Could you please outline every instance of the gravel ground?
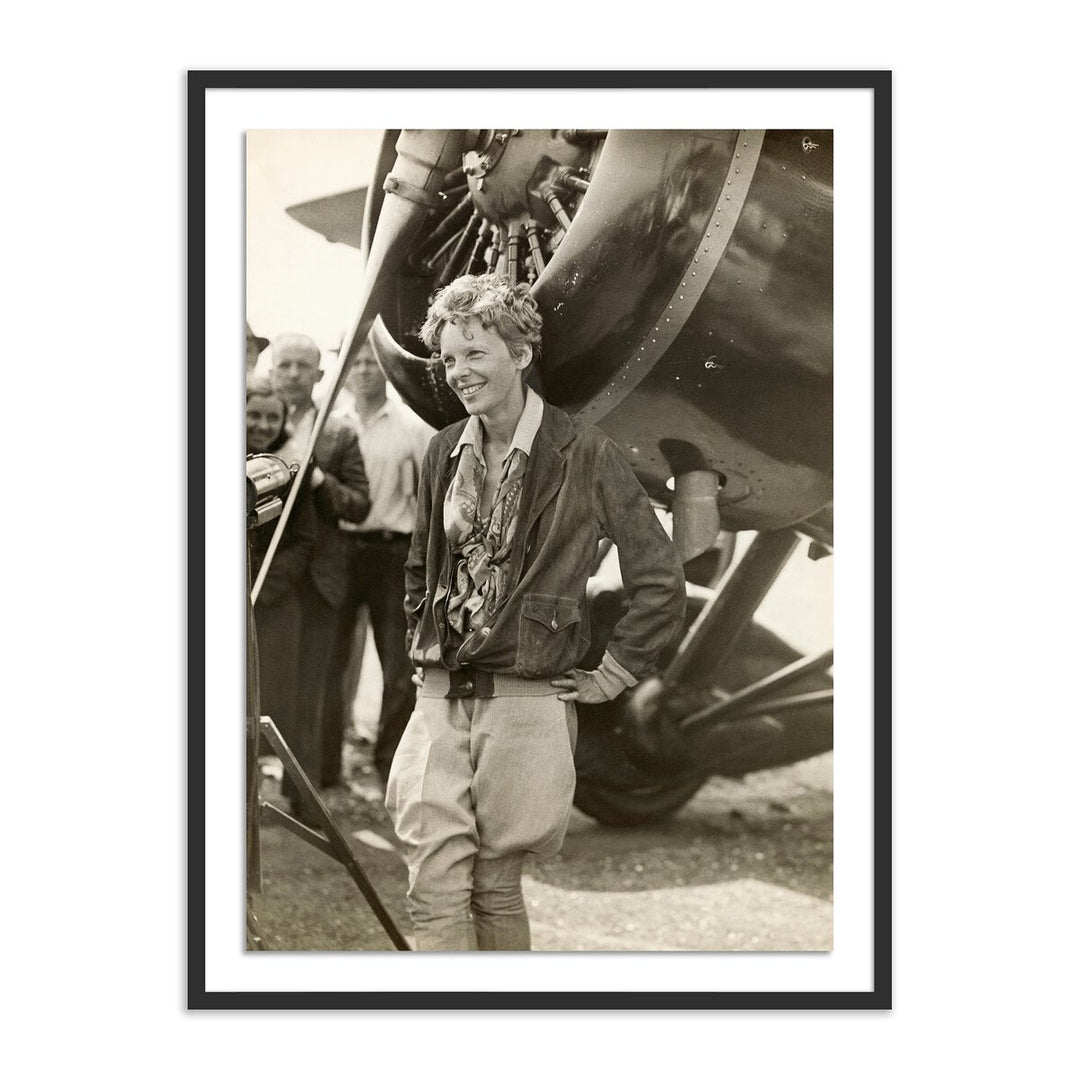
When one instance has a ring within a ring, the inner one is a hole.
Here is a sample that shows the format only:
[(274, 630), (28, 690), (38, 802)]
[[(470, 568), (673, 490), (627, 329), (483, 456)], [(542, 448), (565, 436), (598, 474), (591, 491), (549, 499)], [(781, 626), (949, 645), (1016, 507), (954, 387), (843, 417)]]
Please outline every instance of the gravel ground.
[[(790, 767), (753, 774), (739, 782), (714, 777), (682, 810), (661, 824), (625, 829), (603, 826), (574, 810), (562, 853), (550, 861), (527, 864), (524, 886), (536, 951), (607, 950), (826, 950), (832, 947), (832, 753)], [(277, 825), (262, 829), (263, 889), (252, 901), (267, 947), (282, 950), (384, 950), (393, 947), (356, 886), (339, 864)], [(371, 770), (368, 752), (355, 738), (346, 748), (345, 771), (350, 785), (323, 793), (326, 804), (398, 926), (408, 934), (404, 897), (407, 879)], [(805, 654), (831, 645), (832, 559), (809, 560), (805, 541), (774, 585), (756, 616)], [(381, 672), (371, 644), (355, 657), (358, 686), (353, 715), (355, 734), (370, 733), (381, 695)], [(740, 533), (736, 558), (742, 555), (751, 537)], [(271, 799), (277, 784), (268, 780), (264, 794)]]
[[(562, 852), (552, 860), (526, 864), (525, 891), (536, 951), (691, 950), (757, 951), (828, 950), (832, 944), (832, 754), (789, 767), (755, 774), (740, 782), (714, 778), (678, 813), (661, 824), (625, 829), (603, 826), (575, 810)], [(278, 825), (261, 829), (262, 891), (251, 901), (266, 947), (277, 950), (385, 950), (393, 947), (350, 877), (339, 864)], [(324, 792), (324, 800), (399, 928), (409, 933), (404, 903), (406, 872), (363, 751), (355, 751), (346, 761), (351, 786)], [(276, 782), (268, 779), (263, 794), (273, 802)]]

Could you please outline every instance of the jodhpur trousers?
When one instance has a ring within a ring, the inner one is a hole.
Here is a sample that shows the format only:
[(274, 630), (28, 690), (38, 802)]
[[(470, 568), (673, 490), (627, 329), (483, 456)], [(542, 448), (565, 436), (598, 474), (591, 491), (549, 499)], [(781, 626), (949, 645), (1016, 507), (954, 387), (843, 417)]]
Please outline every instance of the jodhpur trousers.
[(391, 768), (386, 803), (398, 835), (406, 847), (409, 872), (408, 902), (418, 950), (530, 949), (531, 938), (521, 890), (521, 869), (527, 853), (549, 858), (560, 850), (568, 822), (576, 778), (572, 751), (577, 737), (575, 704), (561, 701), (547, 682), (496, 678), (496, 697), (447, 699), (448, 677), (442, 670), (429, 670)]

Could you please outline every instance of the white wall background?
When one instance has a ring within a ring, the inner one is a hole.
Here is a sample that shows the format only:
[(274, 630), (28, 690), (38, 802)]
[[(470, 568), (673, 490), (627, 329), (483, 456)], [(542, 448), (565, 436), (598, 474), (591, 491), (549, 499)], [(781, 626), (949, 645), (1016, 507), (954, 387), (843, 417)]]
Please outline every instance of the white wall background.
[[(8, 395), (7, 623), (4, 944), (11, 1054), (20, 1075), (63, 1076), (97, 1068), (117, 1077), (233, 1077), (262, 1071), (456, 1077), (511, 1070), (530, 1075), (889, 1077), (1060, 1073), (1073, 1058), (1070, 1020), (1076, 957), (1073, 877), (1076, 727), (1071, 679), (1077, 635), (1071, 468), (1075, 460), (1076, 137), (1072, 117), (1072, 42), (1059, 6), (1037, 1), (1006, 17), (920, 2), (890, 9), (846, 2), (668, 9), (612, 19), (582, 4), (541, 16), (534, 9), (229, 5), (195, 2), (151, 9), (130, 2), (20, 10), (3, 73), (7, 161), (2, 180), (9, 375), (46, 394)], [(185, 224), (185, 68), (428, 67), (499, 65), (513, 57), (544, 67), (890, 67), (895, 70), (895, 623), (895, 1010), (889, 1014), (492, 1015), (184, 1014), (184, 509)]]

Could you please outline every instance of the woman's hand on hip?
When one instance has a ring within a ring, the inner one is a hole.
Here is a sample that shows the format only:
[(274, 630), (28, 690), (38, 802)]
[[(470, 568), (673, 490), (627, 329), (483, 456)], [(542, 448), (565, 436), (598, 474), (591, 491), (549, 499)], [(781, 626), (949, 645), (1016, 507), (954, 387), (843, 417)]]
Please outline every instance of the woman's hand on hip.
[(576, 669), (551, 680), (551, 685), (563, 691), (557, 695), (560, 701), (578, 701), (584, 704), (597, 704), (611, 699), (596, 678), (596, 672)]

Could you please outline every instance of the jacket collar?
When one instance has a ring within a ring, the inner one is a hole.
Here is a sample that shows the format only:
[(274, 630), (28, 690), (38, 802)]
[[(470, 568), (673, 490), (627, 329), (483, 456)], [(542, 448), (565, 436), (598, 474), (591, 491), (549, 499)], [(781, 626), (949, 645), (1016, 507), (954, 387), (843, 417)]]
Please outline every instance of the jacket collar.
[(561, 410), (551, 405), (545, 401), (543, 418), (538, 436), (546, 436), (555, 448), (560, 450), (574, 439), (575, 431), (574, 426), (567, 414)]
[(535, 438), (530, 463), (532, 479), (523, 495), (524, 504), (521, 509), (526, 525), (525, 536), (539, 515), (562, 486), (566, 467), (566, 459), (561, 450), (574, 438), (573, 426), (566, 414), (545, 402), (543, 418)]
[[(575, 433), (573, 424), (567, 414), (540, 398), (543, 405), (543, 416), (533, 442), (534, 450), (543, 447), (541, 457), (546, 465), (562, 459), (561, 450), (573, 440)], [(461, 443), (468, 440), (463, 438), (467, 426), (472, 418), (467, 418), (458, 421), (441, 431), (437, 437), (445, 440), (445, 447), (442, 471), (443, 480), (448, 481), (455, 471), (457, 463), (457, 452)]]

